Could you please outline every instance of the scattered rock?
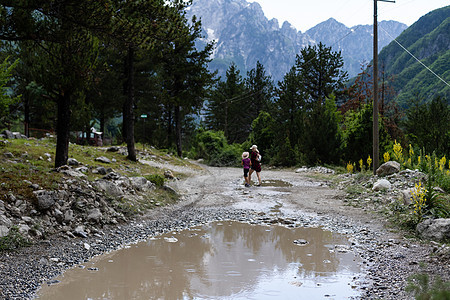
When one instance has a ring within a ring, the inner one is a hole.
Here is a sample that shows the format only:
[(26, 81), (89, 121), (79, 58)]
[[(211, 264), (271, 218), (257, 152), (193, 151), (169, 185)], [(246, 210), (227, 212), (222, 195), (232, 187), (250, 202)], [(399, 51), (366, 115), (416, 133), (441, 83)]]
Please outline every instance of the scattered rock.
[(296, 170), (295, 173), (300, 173), (311, 172), (325, 174), (335, 174), (335, 171), (331, 169), (325, 167), (319, 166), (314, 167), (310, 168), (306, 167), (307, 166), (302, 166), (302, 167)]
[(61, 169), (60, 172), (68, 176), (78, 178), (85, 178), (87, 177), (86, 174), (83, 173), (79, 171), (71, 169)]
[(81, 226), (77, 226), (74, 231), (74, 235), (77, 236), (81, 237), (86, 238), (88, 237), (87, 233), (84, 230), (84, 226), (80, 225)]
[(37, 199), (37, 209), (41, 211), (44, 211), (50, 208), (55, 204), (58, 199), (57, 197), (57, 193), (54, 191), (39, 190), (33, 192)]
[(165, 170), (164, 173), (164, 177), (168, 179), (174, 179), (175, 177), (172, 172), (171, 170)]
[(391, 184), (388, 180), (384, 179), (380, 179), (374, 184), (372, 190), (375, 191), (389, 190), (391, 188)]
[(95, 169), (95, 173), (97, 173), (101, 175), (106, 175), (107, 173), (107, 172), (106, 168), (102, 167), (99, 167)]
[(14, 155), (10, 152), (5, 152), (4, 155), (6, 158), (14, 158)]
[(113, 147), (109, 147), (107, 150), (107, 152), (118, 152), (120, 148), (116, 146), (112, 146)]
[(7, 236), (8, 235), (10, 230), (9, 227), (8, 227), (4, 225), (0, 225), (0, 238), (3, 237)]
[(308, 244), (308, 241), (307, 241), (303, 239), (296, 239), (298, 240), (294, 240), (293, 243), (300, 246), (303, 246)]
[(88, 212), (87, 221), (89, 222), (100, 223), (101, 219), (103, 216), (100, 210), (101, 209), (95, 208)]
[(96, 180), (94, 183), (95, 186), (106, 193), (108, 195), (115, 197), (119, 197), (123, 195), (124, 195), (124, 191), (118, 186), (112, 182), (107, 180), (101, 179), (100, 180)]
[(403, 203), (404, 205), (408, 205), (412, 204), (413, 198), (413, 196), (412, 195), (415, 189), (413, 188), (409, 188), (407, 189), (402, 191)]
[(67, 163), (69, 166), (79, 166), (80, 164), (76, 159), (72, 158), (68, 158)]
[(439, 219), (428, 219), (418, 224), (416, 228), (417, 232), (424, 238), (433, 240), (442, 241), (450, 239), (450, 218), (441, 218)]
[(70, 224), (74, 219), (74, 214), (73, 210), (69, 209), (64, 212), (64, 221), (66, 224)]
[(111, 163), (111, 160), (105, 157), (102, 156), (95, 159), (95, 161), (96, 161), (108, 164)]

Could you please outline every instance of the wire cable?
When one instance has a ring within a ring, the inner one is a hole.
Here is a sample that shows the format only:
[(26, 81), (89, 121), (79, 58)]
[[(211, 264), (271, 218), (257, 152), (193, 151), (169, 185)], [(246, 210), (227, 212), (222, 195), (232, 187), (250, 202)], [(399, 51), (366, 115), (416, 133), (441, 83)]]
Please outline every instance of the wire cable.
[(416, 57), (407, 49), (400, 43), (387, 32), (384, 28), (380, 27), (386, 34), (390, 37), (405, 51), (411, 56), (424, 67), (439, 79), (448, 86), (450, 87), (450, 84), (448, 83), (422, 62)]

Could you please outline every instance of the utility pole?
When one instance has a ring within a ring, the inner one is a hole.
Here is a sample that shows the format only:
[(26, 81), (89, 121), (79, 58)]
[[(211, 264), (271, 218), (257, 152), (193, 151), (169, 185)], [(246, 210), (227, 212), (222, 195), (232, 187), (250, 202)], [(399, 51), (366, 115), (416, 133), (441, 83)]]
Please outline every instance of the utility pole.
[(373, 174), (376, 175), (376, 171), (379, 166), (379, 137), (378, 114), (378, 34), (377, 11), (377, 3), (378, 1), (395, 3), (395, 0), (374, 0), (374, 14), (373, 37)]

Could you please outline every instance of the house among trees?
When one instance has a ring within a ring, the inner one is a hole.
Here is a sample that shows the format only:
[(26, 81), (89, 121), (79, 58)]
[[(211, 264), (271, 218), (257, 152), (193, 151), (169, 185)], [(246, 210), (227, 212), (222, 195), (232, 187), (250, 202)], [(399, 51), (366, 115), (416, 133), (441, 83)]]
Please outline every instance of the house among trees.
[(95, 127), (91, 127), (90, 130), (89, 137), (87, 137), (87, 133), (86, 132), (78, 131), (76, 133), (76, 143), (81, 145), (84, 144), (88, 144), (94, 146), (103, 146), (103, 142), (102, 137), (103, 133), (101, 132), (96, 131)]

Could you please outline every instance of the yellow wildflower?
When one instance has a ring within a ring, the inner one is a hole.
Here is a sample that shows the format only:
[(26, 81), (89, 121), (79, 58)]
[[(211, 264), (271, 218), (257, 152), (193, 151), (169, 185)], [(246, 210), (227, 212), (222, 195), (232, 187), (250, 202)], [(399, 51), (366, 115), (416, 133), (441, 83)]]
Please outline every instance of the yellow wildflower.
[(440, 159), (439, 164), (439, 168), (442, 172), (444, 170), (446, 163), (446, 157), (444, 156)]
[(348, 173), (353, 173), (354, 165), (349, 162), (348, 161), (346, 168)]
[(390, 159), (390, 154), (387, 152), (385, 152), (383, 156), (384, 158), (384, 162), (388, 162)]
[(395, 139), (394, 143), (393, 148), (395, 158), (397, 161), (402, 162), (403, 160), (403, 156), (402, 152), (403, 150), (401, 145), (399, 144), (401, 143), (397, 143)]
[(367, 161), (368, 167), (369, 168), (370, 168), (372, 161), (372, 160), (369, 154)]
[(420, 180), (419, 183), (415, 184), (415, 188), (412, 193), (414, 208), (414, 213), (420, 218), (422, 218), (423, 212), (423, 208), (424, 208), (426, 204), (426, 200), (425, 196), (427, 192), (426, 188), (422, 186)]

